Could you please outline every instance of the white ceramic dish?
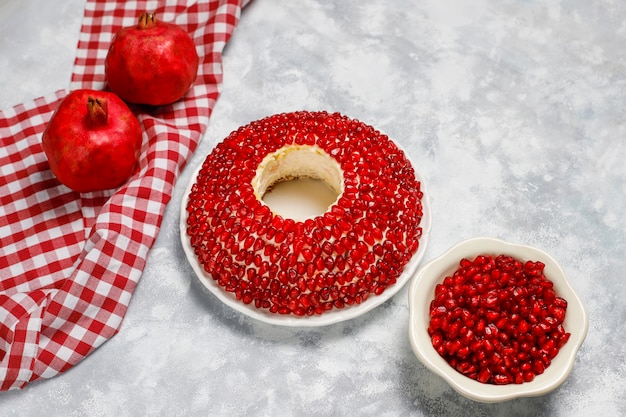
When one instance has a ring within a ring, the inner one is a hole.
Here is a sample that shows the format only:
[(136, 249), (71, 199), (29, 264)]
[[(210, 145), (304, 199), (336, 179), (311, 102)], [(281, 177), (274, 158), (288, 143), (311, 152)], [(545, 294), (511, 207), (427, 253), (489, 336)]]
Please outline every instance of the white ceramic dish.
[(186, 208), (190, 191), (203, 164), (200, 164), (192, 175), (191, 179), (185, 190), (182, 200), (180, 215), (180, 230), (182, 245), (188, 260), (200, 282), (216, 297), (222, 302), (234, 309), (250, 317), (269, 324), (292, 327), (314, 327), (330, 325), (355, 318), (377, 307), (395, 295), (414, 275), (425, 253), (431, 226), (431, 214), (425, 184), (419, 173), (415, 172), (417, 180), (421, 182), (423, 216), (421, 221), (422, 233), (418, 250), (412, 257), (395, 284), (389, 287), (380, 295), (370, 295), (366, 301), (358, 305), (347, 306), (342, 309), (333, 309), (318, 315), (300, 317), (292, 315), (283, 315), (271, 313), (265, 309), (258, 309), (252, 304), (245, 304), (235, 298), (234, 294), (227, 292), (214, 281), (204, 270), (195, 255), (186, 232), (186, 225), (187, 215)]
[[(541, 250), (527, 246), (512, 244), (495, 238), (474, 238), (455, 245), (445, 253), (422, 267), (411, 282), (409, 290), (409, 337), (412, 348), (420, 361), (428, 368), (445, 379), (453, 388), (466, 397), (479, 402), (499, 402), (521, 397), (527, 397), (543, 395), (555, 389), (563, 383), (571, 372), (577, 352), (585, 337), (588, 329), (588, 316), (580, 299), (569, 284), (563, 270), (551, 256)], [(541, 261), (545, 264), (544, 275), (553, 282), (556, 292), (568, 301), (566, 316), (563, 325), (571, 335), (568, 341), (561, 349), (544, 373), (535, 377), (533, 381), (520, 384), (498, 385), (480, 383), (461, 374), (451, 367), (434, 349), (427, 331), (429, 320), (429, 305), (434, 296), (435, 286), (457, 269), (460, 260), (464, 258), (472, 259), (479, 254), (488, 254), (493, 255), (506, 254), (521, 260)]]

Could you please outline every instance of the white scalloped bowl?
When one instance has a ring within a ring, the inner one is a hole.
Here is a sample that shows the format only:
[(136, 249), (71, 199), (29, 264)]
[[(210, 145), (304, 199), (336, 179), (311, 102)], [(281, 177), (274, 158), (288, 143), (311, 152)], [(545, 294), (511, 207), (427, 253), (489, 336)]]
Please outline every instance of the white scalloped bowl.
[[(568, 282), (563, 270), (551, 256), (541, 250), (528, 246), (513, 244), (494, 238), (481, 237), (464, 241), (454, 246), (441, 256), (422, 266), (410, 283), (409, 292), (409, 337), (412, 348), (419, 360), (434, 373), (442, 377), (451, 386), (462, 395), (476, 401), (490, 403), (505, 401), (520, 397), (528, 397), (544, 395), (554, 390), (563, 383), (572, 371), (576, 355), (586, 335), (588, 328), (588, 315), (580, 299)], [(533, 381), (520, 384), (497, 385), (481, 383), (463, 375), (451, 367), (434, 349), (427, 331), (429, 323), (429, 305), (434, 296), (435, 286), (457, 269), (462, 258), (472, 259), (479, 254), (499, 255), (504, 253), (520, 260), (542, 261), (545, 265), (544, 275), (554, 283), (555, 292), (569, 302), (563, 326), (572, 335), (546, 369), (544, 373), (535, 377)]]

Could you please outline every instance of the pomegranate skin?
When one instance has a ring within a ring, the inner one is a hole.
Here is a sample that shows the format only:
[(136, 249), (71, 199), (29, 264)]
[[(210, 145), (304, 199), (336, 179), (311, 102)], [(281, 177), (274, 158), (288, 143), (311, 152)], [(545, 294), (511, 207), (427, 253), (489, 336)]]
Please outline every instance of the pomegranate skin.
[(52, 172), (60, 182), (73, 190), (81, 193), (112, 189), (121, 185), (131, 176), (137, 167), (142, 143), (142, 130), (136, 117), (124, 102), (113, 93), (86, 89), (81, 89), (69, 93), (56, 109), (42, 136), (42, 146)]
[(114, 38), (109, 48), (105, 62), (105, 71), (109, 88), (127, 102), (156, 106), (170, 104), (182, 98), (190, 88), (197, 76), (199, 58), (193, 41), (185, 30), (175, 24), (159, 21), (153, 14), (143, 13), (137, 25), (121, 29)]

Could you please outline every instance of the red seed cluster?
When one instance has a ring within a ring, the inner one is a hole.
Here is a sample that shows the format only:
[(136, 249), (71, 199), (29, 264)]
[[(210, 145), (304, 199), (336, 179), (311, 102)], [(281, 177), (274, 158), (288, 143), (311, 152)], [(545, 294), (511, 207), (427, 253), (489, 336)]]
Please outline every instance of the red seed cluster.
[[(302, 111), (275, 115), (246, 125), (233, 132), (208, 155), (190, 192), (188, 206), (187, 233), (198, 260), (212, 279), (242, 302), (280, 314), (313, 315), (363, 302), (372, 294), (378, 295), (395, 282), (419, 245), (422, 212), (420, 184), (409, 161), (391, 140), (370, 126), (336, 113)], [(343, 172), (343, 191), (336, 202), (324, 214), (302, 221), (296, 221), (276, 214), (255, 196), (251, 183), (261, 162), (266, 155), (292, 144), (317, 146), (337, 161)]]
[(436, 286), (434, 299), (430, 305), (430, 324), (428, 330), (434, 348), (457, 371), (482, 383), (501, 384), (521, 383), (532, 381), (536, 375), (542, 374), (571, 335), (565, 331), (562, 324), (566, 313), (567, 301), (557, 295), (550, 280), (543, 275), (544, 263), (529, 261), (523, 262), (506, 255), (495, 256), (481, 255), (472, 260), (463, 259), (455, 273)]

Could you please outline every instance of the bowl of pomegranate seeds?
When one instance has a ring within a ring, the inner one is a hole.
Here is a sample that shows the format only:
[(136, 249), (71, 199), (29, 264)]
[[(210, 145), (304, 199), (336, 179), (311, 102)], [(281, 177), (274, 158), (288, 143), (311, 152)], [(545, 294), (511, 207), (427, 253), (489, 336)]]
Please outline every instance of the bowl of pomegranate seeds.
[(554, 390), (564, 382), (572, 370), (577, 352), (587, 333), (588, 317), (582, 302), (568, 282), (563, 270), (551, 256), (536, 248), (508, 243), (495, 238), (475, 238), (457, 244), (441, 256), (424, 265), (417, 273), (411, 282), (409, 290), (409, 337), (412, 348), (419, 360), (432, 371), (442, 377), (463, 396), (481, 402), (500, 402), (519, 397), (539, 396)]

